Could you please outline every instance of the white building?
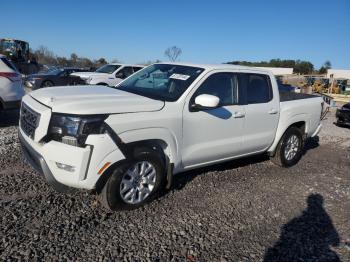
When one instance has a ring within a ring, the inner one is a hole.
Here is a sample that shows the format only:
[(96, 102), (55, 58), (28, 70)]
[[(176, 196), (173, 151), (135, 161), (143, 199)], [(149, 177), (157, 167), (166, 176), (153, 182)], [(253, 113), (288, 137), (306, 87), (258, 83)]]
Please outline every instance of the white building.
[(331, 78), (331, 75), (333, 75), (333, 78), (336, 79), (340, 79), (344, 78), (346, 79), (350, 79), (350, 70), (331, 69), (328, 69), (327, 72), (327, 78)]
[(293, 73), (293, 68), (288, 68), (272, 67), (255, 67), (258, 68), (264, 69), (272, 71), (273, 74), (276, 75), (292, 75)]

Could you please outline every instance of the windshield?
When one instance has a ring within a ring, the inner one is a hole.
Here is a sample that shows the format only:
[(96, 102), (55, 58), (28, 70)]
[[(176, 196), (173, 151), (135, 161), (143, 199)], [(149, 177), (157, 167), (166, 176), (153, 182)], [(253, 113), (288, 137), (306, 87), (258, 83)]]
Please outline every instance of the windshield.
[(3, 40), (1, 42), (1, 49), (5, 51), (9, 50), (14, 51), (15, 49), (15, 43), (13, 41), (9, 41)]
[(167, 64), (154, 64), (139, 71), (121, 83), (117, 88), (122, 90), (144, 96), (154, 99), (166, 101), (176, 101), (186, 90), (193, 82), (205, 69), (194, 67), (177, 65)]
[(112, 73), (120, 67), (120, 65), (105, 65), (101, 67), (96, 70), (95, 72), (102, 73), (106, 73), (110, 74)]

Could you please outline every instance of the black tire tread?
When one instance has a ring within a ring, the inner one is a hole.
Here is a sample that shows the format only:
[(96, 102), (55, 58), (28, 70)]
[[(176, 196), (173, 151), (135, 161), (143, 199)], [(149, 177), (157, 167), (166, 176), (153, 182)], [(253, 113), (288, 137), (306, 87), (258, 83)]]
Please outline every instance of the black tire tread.
[[(270, 159), (273, 163), (281, 167), (289, 167), (296, 164), (300, 159), (302, 154), (303, 146), (304, 142), (303, 139), (303, 135), (300, 129), (294, 126), (292, 126), (287, 129), (280, 140), (276, 149), (275, 155), (270, 158)], [(291, 164), (286, 162), (284, 159), (283, 145), (287, 137), (291, 135), (292, 134), (296, 134), (300, 137), (301, 141), (301, 144), (299, 152), (297, 153), (297, 157)]]
[[(103, 187), (101, 191), (98, 195), (98, 199), (102, 207), (107, 211), (126, 210), (130, 210), (138, 208), (148, 203), (157, 197), (161, 192), (165, 185), (166, 178), (165, 175), (165, 170), (163, 162), (161, 157), (158, 152), (153, 151), (150, 149), (140, 148), (134, 151), (134, 159), (118, 166), (115, 169)], [(134, 205), (127, 204), (121, 201), (113, 201), (116, 203), (111, 204), (109, 200), (112, 194), (110, 191), (111, 187), (116, 176), (122, 176), (125, 170), (130, 164), (133, 161), (140, 159), (140, 160), (146, 158), (150, 158), (157, 162), (158, 162), (160, 170), (163, 170), (163, 175), (161, 176), (161, 180), (159, 184), (153, 193), (142, 203)]]

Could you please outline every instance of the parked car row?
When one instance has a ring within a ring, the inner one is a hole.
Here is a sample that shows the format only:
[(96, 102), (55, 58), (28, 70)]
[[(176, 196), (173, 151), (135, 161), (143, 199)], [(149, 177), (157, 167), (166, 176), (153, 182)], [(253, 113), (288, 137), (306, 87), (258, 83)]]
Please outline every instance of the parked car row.
[(70, 67), (64, 68), (55, 68), (46, 72), (31, 75), (26, 78), (25, 82), (25, 86), (32, 90), (36, 90), (40, 88), (43, 88), (55, 86), (61, 86), (80, 85), (84, 84), (95, 85), (116, 86), (121, 81), (139, 70), (145, 66), (137, 65), (119, 64), (115, 63), (113, 64), (107, 64), (97, 69), (96, 71), (92, 72), (79, 68)]
[(30, 88), (34, 90), (41, 88), (56, 86), (60, 86), (75, 85), (84, 84), (84, 82), (81, 78), (77, 76), (71, 75), (72, 73), (79, 72), (83, 71), (83, 69), (70, 67), (68, 68), (62, 68), (51, 70), (44, 73), (40, 73), (31, 75), (26, 78), (25, 83), (26, 87)]
[(94, 72), (76, 72), (71, 75), (73, 76), (77, 76), (84, 80), (85, 84), (96, 85), (115, 86), (121, 82), (124, 79), (128, 77), (143, 68), (144, 66), (140, 65), (136, 65), (124, 64), (112, 63), (114, 64), (108, 64), (103, 66), (99, 68)]

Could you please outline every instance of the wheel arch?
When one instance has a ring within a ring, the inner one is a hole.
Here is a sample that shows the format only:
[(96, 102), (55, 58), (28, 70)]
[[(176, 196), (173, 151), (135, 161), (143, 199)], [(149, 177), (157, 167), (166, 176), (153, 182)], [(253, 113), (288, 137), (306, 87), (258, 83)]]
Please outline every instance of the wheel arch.
[(180, 161), (178, 155), (178, 142), (174, 134), (171, 133), (169, 129), (163, 128), (148, 128), (144, 129), (141, 129), (128, 131), (124, 132), (119, 135), (120, 139), (129, 147), (133, 148), (137, 146), (146, 146), (150, 147), (154, 146), (162, 151), (167, 158), (168, 158), (169, 162), (176, 164)]
[(299, 121), (294, 120), (296, 121), (292, 121), (282, 129), (280, 126), (277, 129), (276, 136), (274, 141), (270, 148), (267, 151), (270, 156), (274, 156), (277, 148), (278, 144), (283, 137), (283, 136), (289, 128), (294, 127), (295, 127), (302, 131), (300, 132), (303, 134), (303, 138), (304, 140), (307, 136), (307, 121), (303, 120), (297, 120)]
[[(105, 170), (101, 176), (97, 181), (95, 187), (96, 193), (100, 193), (109, 178), (112, 174), (116, 167), (123, 165), (126, 165), (129, 161), (131, 159), (140, 151), (153, 150), (160, 153), (163, 158), (164, 156), (164, 166), (166, 170), (173, 166), (171, 157), (170, 159), (171, 153), (168, 151), (170, 150), (169, 145), (165, 140), (161, 139), (143, 139), (145, 140), (140, 140), (122, 144), (122, 151), (126, 158), (122, 160), (116, 162), (111, 165)], [(172, 178), (168, 177), (173, 174), (167, 174), (167, 181)]]

